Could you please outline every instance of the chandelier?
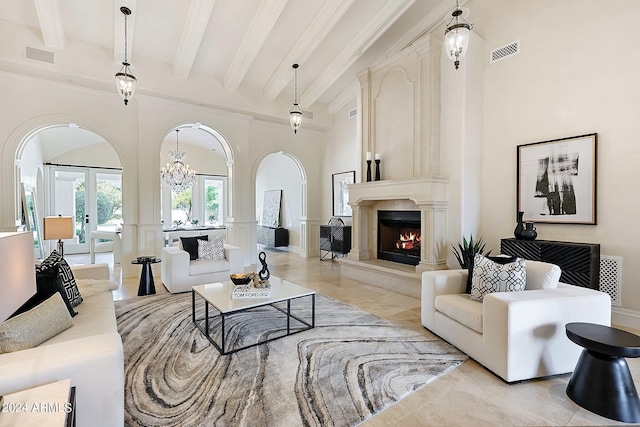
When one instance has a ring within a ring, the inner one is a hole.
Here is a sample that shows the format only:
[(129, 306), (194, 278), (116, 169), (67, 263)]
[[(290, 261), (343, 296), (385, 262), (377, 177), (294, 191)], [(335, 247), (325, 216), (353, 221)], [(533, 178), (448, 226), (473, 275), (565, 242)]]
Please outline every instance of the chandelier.
[(191, 186), (195, 179), (195, 171), (191, 169), (185, 163), (187, 156), (186, 152), (179, 151), (178, 141), (179, 129), (176, 129), (176, 151), (171, 151), (167, 154), (172, 161), (171, 165), (168, 163), (161, 170), (161, 182), (176, 192), (181, 192), (191, 187)]
[(293, 107), (290, 111), (290, 124), (295, 134), (300, 127), (301, 126), (302, 112), (298, 105), (297, 94), (297, 68), (300, 66), (297, 64), (293, 64), (292, 67), (294, 70), (294, 100)]
[(124, 6), (119, 9), (124, 15), (124, 60), (122, 63), (122, 67), (119, 72), (115, 74), (116, 84), (118, 92), (124, 101), (124, 104), (127, 105), (129, 100), (133, 97), (137, 80), (130, 70), (130, 65), (127, 59), (127, 52), (128, 48), (127, 39), (127, 16), (131, 14), (131, 10)]
[(460, 61), (464, 56), (468, 47), (470, 31), (474, 25), (469, 23), (461, 17), (463, 12), (458, 5), (458, 0), (456, 0), (456, 8), (452, 13), (452, 18), (445, 31), (445, 49), (450, 59), (454, 61), (455, 69), (458, 69)]

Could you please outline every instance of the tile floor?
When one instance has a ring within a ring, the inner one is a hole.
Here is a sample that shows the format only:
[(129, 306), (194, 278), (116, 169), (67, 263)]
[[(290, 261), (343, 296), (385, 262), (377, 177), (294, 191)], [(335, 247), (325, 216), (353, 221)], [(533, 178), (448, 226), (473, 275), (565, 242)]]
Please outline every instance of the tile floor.
[[(423, 426), (542, 426), (629, 425), (601, 417), (579, 407), (566, 396), (565, 389), (570, 376), (562, 375), (543, 379), (526, 381), (509, 385), (474, 361), (470, 359), (462, 365), (363, 423), (362, 427), (402, 426), (406, 427)], [(265, 250), (271, 274), (286, 278), (318, 292), (348, 303), (394, 322), (430, 335), (420, 322), (420, 300), (341, 277), (339, 263), (335, 261), (303, 258), (294, 253), (274, 250)], [(120, 288), (114, 292), (114, 299), (123, 299), (137, 296), (138, 277), (131, 277), (122, 279), (119, 264), (113, 265), (111, 254), (97, 254), (97, 262), (111, 263), (113, 280), (121, 283)], [(637, 386), (640, 390), (640, 359), (627, 359)], [(66, 260), (71, 263), (86, 263), (88, 258), (81, 255), (67, 255)], [(157, 293), (167, 292), (160, 280), (158, 267), (155, 279)]]

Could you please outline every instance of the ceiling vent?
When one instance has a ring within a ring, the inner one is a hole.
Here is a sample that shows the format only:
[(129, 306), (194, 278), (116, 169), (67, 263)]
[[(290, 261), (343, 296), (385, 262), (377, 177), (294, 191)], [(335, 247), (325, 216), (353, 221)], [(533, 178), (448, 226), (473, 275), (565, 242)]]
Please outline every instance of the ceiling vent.
[(313, 120), (314, 117), (314, 113), (311, 111), (303, 111), (302, 117), (304, 118)]
[(490, 52), (490, 59), (489, 63), (491, 64), (502, 60), (512, 56), (518, 54), (520, 50), (519, 40), (508, 44), (502, 47), (495, 49)]
[(355, 109), (350, 110), (348, 114), (350, 119), (355, 118), (357, 115), (357, 108), (353, 108)]
[(50, 64), (54, 64), (54, 53), (47, 51), (30, 47), (26, 47), (25, 55), (26, 59), (43, 62)]

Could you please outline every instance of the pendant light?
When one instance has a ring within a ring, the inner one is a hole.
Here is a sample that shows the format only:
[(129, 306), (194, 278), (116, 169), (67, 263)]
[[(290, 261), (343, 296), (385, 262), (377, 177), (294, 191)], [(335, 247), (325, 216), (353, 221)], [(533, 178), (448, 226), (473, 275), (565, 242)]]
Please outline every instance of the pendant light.
[(124, 6), (119, 9), (124, 15), (124, 38), (125, 42), (124, 47), (124, 60), (122, 63), (122, 67), (119, 72), (115, 74), (116, 83), (118, 92), (124, 101), (126, 106), (130, 100), (134, 96), (137, 79), (132, 73), (127, 58), (127, 52), (128, 48), (127, 39), (127, 16), (131, 14), (131, 10)]
[(302, 112), (299, 107), (298, 103), (297, 94), (297, 70), (299, 66), (298, 64), (293, 64), (292, 67), (294, 70), (294, 100), (293, 107), (290, 111), (290, 124), (295, 134), (296, 134), (301, 125), (302, 117)]
[(167, 154), (172, 161), (171, 165), (168, 163), (161, 171), (161, 177), (162, 183), (166, 185), (177, 193), (181, 192), (191, 187), (195, 179), (196, 172), (190, 168), (185, 163), (187, 156), (186, 152), (179, 151), (178, 139), (179, 129), (176, 129), (176, 152), (171, 151)]
[(469, 41), (470, 30), (471, 30), (474, 24), (470, 24), (465, 20), (461, 16), (463, 12), (458, 5), (458, 0), (456, 0), (456, 8), (452, 13), (452, 18), (445, 31), (445, 49), (450, 59), (454, 61), (455, 69), (459, 68), (460, 59), (462, 59), (466, 53)]

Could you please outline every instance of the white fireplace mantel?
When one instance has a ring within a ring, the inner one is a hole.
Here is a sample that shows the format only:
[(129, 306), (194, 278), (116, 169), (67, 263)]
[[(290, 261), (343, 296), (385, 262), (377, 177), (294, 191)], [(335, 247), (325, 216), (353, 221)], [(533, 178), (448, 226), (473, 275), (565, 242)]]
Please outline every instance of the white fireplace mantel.
[(408, 205), (411, 210), (419, 210), (421, 214), (421, 232), (422, 240), (420, 261), (416, 268), (416, 272), (446, 268), (446, 241), (448, 202), (448, 180), (444, 178), (416, 178), (408, 180), (399, 181), (387, 180), (353, 184), (349, 186), (349, 203), (352, 208), (353, 215), (352, 240), (352, 249), (348, 256), (350, 260), (361, 261), (377, 258), (377, 215), (378, 207), (383, 206), (384, 209), (395, 208), (406, 211)]

